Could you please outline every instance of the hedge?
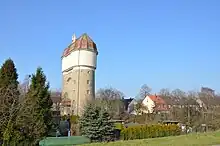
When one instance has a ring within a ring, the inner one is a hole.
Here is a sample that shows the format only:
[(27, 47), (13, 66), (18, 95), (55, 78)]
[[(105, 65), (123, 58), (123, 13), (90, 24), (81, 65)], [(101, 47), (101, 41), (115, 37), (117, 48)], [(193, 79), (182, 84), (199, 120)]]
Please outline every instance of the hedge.
[(158, 137), (173, 136), (180, 135), (181, 131), (179, 126), (177, 125), (172, 124), (166, 125), (161, 124), (158, 124), (154, 125), (145, 125), (135, 126), (131, 126), (127, 128), (123, 128), (120, 135), (122, 140), (130, 140), (137, 139), (154, 138)]

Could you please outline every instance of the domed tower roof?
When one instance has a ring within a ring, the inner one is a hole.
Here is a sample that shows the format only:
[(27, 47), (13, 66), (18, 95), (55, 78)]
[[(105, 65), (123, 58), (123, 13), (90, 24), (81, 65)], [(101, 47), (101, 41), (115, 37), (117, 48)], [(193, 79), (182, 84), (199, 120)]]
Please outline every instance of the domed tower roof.
[(64, 51), (63, 56), (68, 56), (72, 51), (81, 50), (85, 50), (92, 51), (98, 54), (97, 48), (96, 45), (90, 37), (85, 33), (84, 34), (79, 37), (80, 38), (75, 39), (75, 34), (73, 37), (72, 42)]

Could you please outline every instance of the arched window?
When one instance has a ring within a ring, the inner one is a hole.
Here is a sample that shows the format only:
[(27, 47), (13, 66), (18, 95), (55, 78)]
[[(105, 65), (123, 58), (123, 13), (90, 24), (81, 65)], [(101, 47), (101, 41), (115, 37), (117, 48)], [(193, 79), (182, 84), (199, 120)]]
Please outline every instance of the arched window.
[(68, 83), (71, 79), (71, 78), (70, 76), (67, 80)]
[(68, 93), (66, 91), (64, 94), (64, 99), (67, 99), (68, 97)]
[(71, 105), (71, 101), (68, 97), (68, 93), (66, 91), (63, 96), (62, 105), (65, 107), (70, 107)]

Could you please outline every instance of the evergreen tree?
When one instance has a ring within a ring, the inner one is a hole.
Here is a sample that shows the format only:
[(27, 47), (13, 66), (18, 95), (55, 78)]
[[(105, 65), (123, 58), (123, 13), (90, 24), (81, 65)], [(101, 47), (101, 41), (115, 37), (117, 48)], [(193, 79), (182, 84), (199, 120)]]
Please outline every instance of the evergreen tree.
[[(17, 68), (16, 70), (15, 65), (12, 59), (7, 59), (3, 64), (0, 70), (0, 88), (1, 102), (5, 102), (6, 106), (10, 107), (10, 106), (15, 99), (16, 101), (19, 97), (18, 84), (20, 83), (16, 80), (18, 79)], [(7, 97), (5, 96), (7, 93)], [(7, 102), (5, 101), (7, 98)]]
[(51, 111), (52, 105), (52, 101), (50, 97), (49, 86), (49, 85), (46, 80), (46, 76), (44, 74), (42, 70), (42, 68), (38, 68), (36, 72), (36, 74), (32, 75), (30, 88), (27, 94), (27, 102), (26, 100), (27, 107), (30, 107), (29, 113), (26, 114), (32, 116), (27, 121), (32, 124), (24, 125), (26, 130), (28, 133), (32, 132), (29, 136), (29, 140), (33, 143), (37, 143), (40, 139), (48, 135), (48, 134), (52, 127), (52, 115)]
[(7, 59), (3, 64), (0, 70), (0, 113), (1, 117), (0, 124), (0, 138), (4, 140), (4, 144), (6, 144), (10, 142), (12, 137), (15, 132), (16, 128), (15, 121), (14, 121), (17, 115), (16, 114), (18, 110), (17, 108), (18, 106), (19, 93), (18, 88), (18, 84), (19, 84), (17, 80), (18, 78), (17, 70), (16, 70), (14, 62), (10, 59)]
[(104, 110), (101, 112), (100, 118), (102, 122), (102, 128), (101, 126), (102, 135), (103, 139), (109, 141), (110, 139), (111, 141), (114, 135), (114, 126), (112, 122), (111, 123), (111, 118), (108, 112)]
[(18, 85), (19, 84), (17, 80), (18, 79), (17, 68), (16, 70), (15, 65), (13, 61), (14, 60), (8, 59), (7, 59), (2, 66), (0, 70), (0, 86), (1, 88), (6, 87), (6, 88), (8, 87), (12, 88), (13, 87), (15, 89), (17, 89)]
[(111, 137), (113, 134), (113, 126), (111, 122), (110, 124), (110, 117), (108, 113), (107, 112), (103, 112), (101, 108), (98, 106), (94, 104), (89, 104), (85, 109), (85, 110), (82, 116), (79, 121), (80, 125), (81, 132), (83, 136), (87, 136), (89, 138), (93, 141), (102, 141), (106, 139), (107, 137)]
[(80, 119), (79, 123), (80, 123), (81, 134), (84, 136), (86, 136), (92, 140), (93, 141), (100, 141), (102, 135), (100, 127), (101, 123), (101, 119), (100, 121), (99, 116), (100, 109), (98, 107), (91, 104), (89, 104), (85, 109), (85, 110), (81, 118)]

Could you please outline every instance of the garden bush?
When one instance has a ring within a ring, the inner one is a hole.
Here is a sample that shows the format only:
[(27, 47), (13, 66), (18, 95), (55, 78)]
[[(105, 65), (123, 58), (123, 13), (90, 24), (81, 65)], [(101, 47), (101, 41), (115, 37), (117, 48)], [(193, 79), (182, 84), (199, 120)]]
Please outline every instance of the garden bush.
[(154, 125), (149, 125), (131, 126), (126, 128), (124, 127), (121, 132), (121, 136), (120, 134), (122, 140), (130, 140), (137, 139), (154, 138), (158, 137), (173, 136), (180, 135), (181, 131), (179, 126), (177, 125), (172, 124), (166, 125), (160, 124), (156, 124)]

